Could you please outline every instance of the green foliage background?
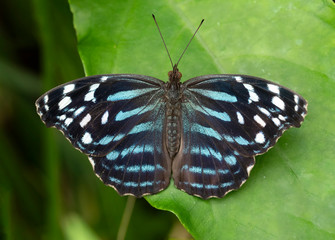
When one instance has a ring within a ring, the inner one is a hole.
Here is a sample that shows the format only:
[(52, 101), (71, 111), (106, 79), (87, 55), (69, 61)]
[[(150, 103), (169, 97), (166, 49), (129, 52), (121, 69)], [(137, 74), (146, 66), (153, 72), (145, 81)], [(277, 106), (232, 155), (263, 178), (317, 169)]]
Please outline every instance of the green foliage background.
[(114, 190), (103, 185), (94, 175), (87, 159), (77, 151), (54, 129), (45, 129), (35, 112), (34, 101), (43, 92), (59, 84), (87, 75), (109, 73), (124, 73), (145, 74), (165, 80), (171, 67), (150, 14), (155, 14), (173, 59), (177, 59), (202, 18), (206, 21), (179, 65), (185, 79), (205, 74), (236, 73), (259, 76), (282, 84), (298, 92), (309, 101), (309, 112), (301, 129), (290, 129), (268, 153), (258, 157), (250, 178), (239, 191), (230, 193), (222, 199), (203, 200), (187, 195), (171, 186), (160, 194), (137, 200), (127, 230), (126, 239), (168, 239), (176, 219), (173, 214), (155, 208), (167, 210), (174, 213), (195, 239), (335, 239), (335, 133), (335, 105), (334, 101), (335, 77), (335, 6), (332, 0), (321, 0), (309, 2), (300, 0), (260, 1), (176, 1), (143, 1), (71, 0), (69, 4), (64, 0), (3, 1), (0, 5), (0, 164), (0, 238), (19, 239), (115, 239), (119, 230), (127, 199), (118, 196)]

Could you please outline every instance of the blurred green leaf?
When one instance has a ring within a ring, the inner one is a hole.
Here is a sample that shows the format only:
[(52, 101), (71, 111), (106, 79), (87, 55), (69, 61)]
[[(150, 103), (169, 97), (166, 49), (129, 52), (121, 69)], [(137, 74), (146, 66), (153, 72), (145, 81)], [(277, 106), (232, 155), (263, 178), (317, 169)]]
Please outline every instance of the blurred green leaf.
[(73, 214), (66, 217), (63, 222), (63, 226), (65, 234), (65, 238), (68, 240), (79, 240), (77, 239), (84, 240), (99, 240), (98, 236), (96, 236), (94, 232), (90, 230), (90, 227), (78, 216), (74, 214)]
[[(31, 1), (35, 15), (40, 40), (42, 73), (42, 85), (45, 90), (55, 86), (59, 80), (62, 80), (72, 76), (77, 76), (82, 72), (77, 66), (77, 53), (72, 50), (75, 43), (75, 38), (72, 27), (69, 23), (71, 22), (71, 15), (66, 0), (56, 0), (50, 1), (36, 0)], [(62, 203), (61, 188), (60, 184), (61, 180), (60, 162), (58, 145), (55, 142), (54, 132), (46, 131), (43, 134), (43, 141), (41, 145), (42, 152), (43, 166), (47, 176), (44, 180), (46, 200), (45, 223), (44, 230), (47, 239), (58, 239), (62, 238), (62, 233), (59, 224), (61, 217)]]
[(335, 175), (331, 173), (335, 167), (334, 157), (335, 129), (334, 120), (335, 106), (333, 94), (335, 87), (334, 49), (335, 29), (335, 12), (334, 3), (329, 0), (319, 0), (311, 2), (296, 0), (268, 1), (264, 0), (256, 1), (143, 1), (71, 0), (70, 3), (77, 32), (79, 51), (87, 75), (109, 73), (124, 73), (143, 74), (167, 80), (167, 73), (171, 68), (168, 58), (151, 15), (155, 14), (174, 61), (178, 58), (202, 18), (206, 21), (179, 65), (184, 80), (198, 75), (228, 73), (237, 73), (258, 76), (274, 81), (297, 91), (309, 101), (309, 112), (301, 129), (291, 129), (282, 137), (271, 151), (259, 157), (250, 178), (240, 190), (229, 194), (222, 199), (203, 200), (186, 194), (171, 185), (168, 189), (159, 194), (145, 198), (155, 207), (173, 212), (196, 239), (334, 239), (335, 233)]
[(0, 70), (1, 74), (0, 79), (0, 86), (3, 87), (15, 90), (22, 94), (36, 94), (40, 92), (40, 82), (36, 81), (39, 79), (35, 75), (31, 73), (26, 70), (14, 65), (14, 64), (10, 62), (5, 59), (0, 58)]

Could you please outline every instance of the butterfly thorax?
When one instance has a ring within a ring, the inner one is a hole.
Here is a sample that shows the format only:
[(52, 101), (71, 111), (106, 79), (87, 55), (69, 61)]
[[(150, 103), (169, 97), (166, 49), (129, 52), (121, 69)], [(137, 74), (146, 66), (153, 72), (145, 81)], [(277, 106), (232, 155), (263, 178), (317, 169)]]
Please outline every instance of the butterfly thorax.
[(180, 80), (182, 76), (181, 72), (179, 72), (179, 68), (178, 70), (177, 65), (174, 65), (173, 70), (173, 71), (168, 72), (169, 80), (168, 84), (171, 85), (180, 85)]
[(178, 70), (177, 66), (175, 65), (172, 71), (169, 72), (169, 81), (166, 85), (166, 90), (165, 99), (166, 103), (165, 134), (165, 138), (166, 146), (168, 153), (172, 160), (179, 150), (180, 146), (181, 119), (181, 101), (182, 95), (180, 89), (180, 79), (182, 75)]

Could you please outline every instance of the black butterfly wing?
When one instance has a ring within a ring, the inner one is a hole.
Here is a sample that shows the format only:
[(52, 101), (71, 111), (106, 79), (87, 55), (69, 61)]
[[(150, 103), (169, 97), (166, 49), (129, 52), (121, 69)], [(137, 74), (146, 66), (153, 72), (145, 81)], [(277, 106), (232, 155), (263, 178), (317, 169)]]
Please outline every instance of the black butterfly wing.
[(210, 197), (222, 197), (230, 191), (239, 188), (246, 180), (255, 162), (254, 156), (265, 152), (273, 146), (286, 129), (293, 127), (299, 127), (307, 112), (307, 102), (299, 95), (284, 87), (266, 80), (250, 76), (236, 75), (208, 75), (190, 79), (183, 84), (182, 120), (183, 126), (180, 152), (176, 156), (173, 162), (173, 177), (176, 186), (190, 194), (196, 195), (206, 199)]
[(165, 113), (165, 105), (163, 101), (164, 89), (164, 82), (154, 78), (138, 75), (101, 75), (87, 77), (70, 82), (55, 88), (40, 97), (36, 102), (37, 111), (44, 123), (49, 127), (57, 127), (73, 145), (88, 156), (98, 177), (106, 184), (112, 186), (122, 195), (133, 195), (137, 197), (158, 192), (166, 188), (169, 183), (171, 168), (165, 149), (162, 148), (163, 128)]

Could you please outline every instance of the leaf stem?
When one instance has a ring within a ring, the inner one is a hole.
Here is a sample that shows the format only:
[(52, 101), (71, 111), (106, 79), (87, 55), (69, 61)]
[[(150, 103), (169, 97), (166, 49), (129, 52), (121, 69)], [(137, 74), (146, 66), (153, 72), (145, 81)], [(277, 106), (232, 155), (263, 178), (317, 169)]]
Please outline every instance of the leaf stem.
[(127, 202), (124, 211), (121, 221), (117, 236), (117, 240), (121, 240), (125, 239), (125, 237), (130, 220), (133, 210), (135, 204), (136, 198), (132, 196), (129, 196), (127, 200)]

